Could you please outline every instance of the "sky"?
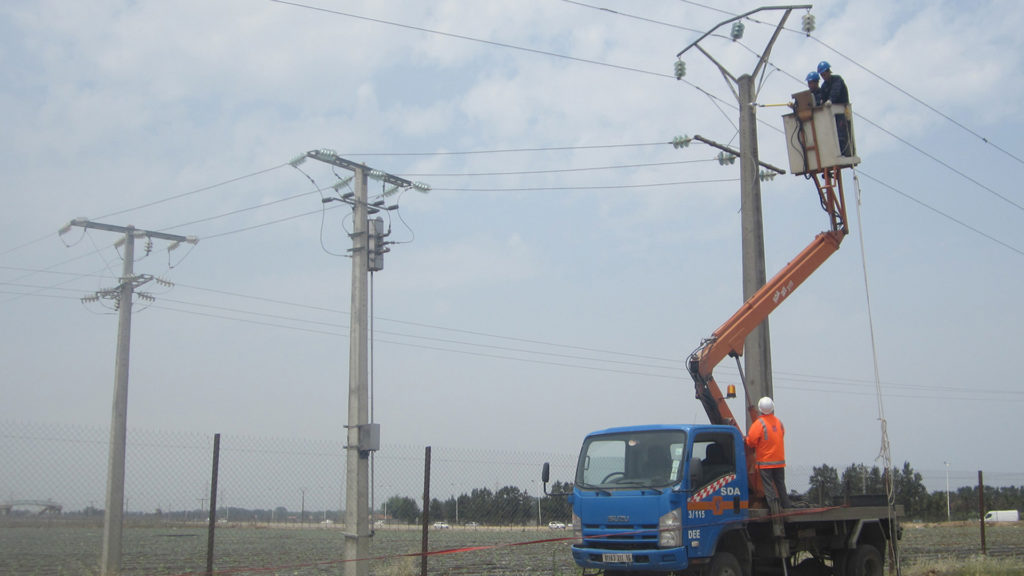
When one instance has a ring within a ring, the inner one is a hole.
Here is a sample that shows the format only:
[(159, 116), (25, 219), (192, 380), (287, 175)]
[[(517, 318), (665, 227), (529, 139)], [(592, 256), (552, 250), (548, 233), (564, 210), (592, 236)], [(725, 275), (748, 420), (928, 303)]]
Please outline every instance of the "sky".
[[(722, 22), (761, 5), (735, 1), (389, 0), (13, 2), (0, 6), (0, 195), (1, 420), (109, 427), (118, 318), (109, 303), (80, 300), (117, 284), (123, 266), (115, 232), (62, 227), (74, 218), (200, 238), (169, 253), (167, 241), (137, 242), (134, 271), (174, 283), (142, 286), (155, 300), (136, 302), (132, 320), (128, 428), (264, 437), (340, 439), (347, 419), (352, 215), (331, 186), (350, 174), (311, 159), (295, 168), (288, 162), (310, 150), (329, 147), (339, 156), (432, 187), (389, 196), (400, 208), (382, 213), (392, 244), (373, 280), (373, 419), (381, 425), (381, 444), (575, 454), (585, 433), (610, 426), (707, 421), (683, 366), (686, 357), (742, 304), (739, 163), (720, 165), (717, 149), (698, 143), (676, 149), (673, 137), (697, 135), (738, 148), (738, 106), (729, 84), (709, 58), (691, 49), (682, 81), (672, 74), (677, 53)], [(974, 484), (979, 469), (991, 485), (1024, 485), (1024, 455), (1009, 446), (1024, 399), (1017, 365), (1024, 282), (1024, 141), (1024, 82), (1022, 70), (1024, 7), (1013, 1), (961, 2), (857, 0), (814, 3), (815, 31), (800, 32), (803, 9), (792, 12), (759, 78), (758, 105), (786, 104), (821, 59), (849, 85), (860, 166), (843, 174), (852, 231), (839, 250), (770, 319), (775, 402), (787, 429), (787, 460), (795, 466), (880, 464), (883, 418), (894, 464), (909, 461), (931, 487)], [(762, 184), (766, 269), (774, 274), (828, 225), (812, 182), (788, 172)], [(763, 10), (747, 20), (739, 42), (721, 26), (700, 45), (734, 76), (752, 72), (783, 13)], [(788, 169), (780, 106), (756, 107), (760, 160)], [(735, 364), (729, 359), (715, 371), (720, 384), (740, 384)], [(381, 183), (370, 181), (371, 201), (381, 198)]]

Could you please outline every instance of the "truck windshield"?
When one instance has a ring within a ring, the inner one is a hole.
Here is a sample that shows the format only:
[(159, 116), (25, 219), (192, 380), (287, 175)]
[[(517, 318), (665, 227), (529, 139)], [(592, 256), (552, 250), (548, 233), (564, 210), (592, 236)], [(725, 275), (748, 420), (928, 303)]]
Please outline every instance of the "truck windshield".
[(678, 483), (681, 477), (683, 456), (686, 443), (686, 433), (681, 430), (648, 430), (644, 431), (613, 433), (588, 437), (583, 446), (577, 468), (576, 483), (579, 488), (624, 489), (665, 487)]

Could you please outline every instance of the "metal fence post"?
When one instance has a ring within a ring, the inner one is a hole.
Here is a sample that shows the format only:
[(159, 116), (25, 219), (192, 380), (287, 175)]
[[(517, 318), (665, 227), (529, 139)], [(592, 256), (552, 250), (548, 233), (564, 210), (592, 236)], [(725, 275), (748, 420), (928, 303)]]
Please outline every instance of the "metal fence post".
[(430, 516), (429, 510), (430, 506), (430, 483), (431, 461), (431, 446), (426, 446), (425, 451), (424, 476), (423, 503), (424, 502), (422, 518), (421, 557), (421, 576), (427, 576), (428, 564), (428, 549), (429, 539), (428, 535)]
[(213, 575), (214, 548), (216, 519), (216, 501), (218, 489), (219, 454), (220, 444), (220, 433), (215, 433), (214, 441), (210, 501), (206, 566), (206, 575)]
[(985, 530), (985, 504), (984, 491), (983, 474), (980, 469), (978, 473), (979, 509), (981, 543), (981, 551), (983, 555), (987, 555), (986, 537)]

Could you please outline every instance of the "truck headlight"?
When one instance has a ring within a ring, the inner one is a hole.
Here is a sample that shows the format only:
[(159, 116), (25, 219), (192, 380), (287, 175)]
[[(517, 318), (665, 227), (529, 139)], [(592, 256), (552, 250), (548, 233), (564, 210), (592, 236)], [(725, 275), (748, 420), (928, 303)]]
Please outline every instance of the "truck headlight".
[(582, 544), (583, 539), (583, 535), (582, 524), (579, 516), (574, 512), (573, 512), (571, 517), (572, 521), (572, 528), (574, 539), (575, 537), (574, 544)]
[(681, 508), (677, 508), (663, 515), (659, 519), (659, 547), (664, 548), (673, 548), (682, 546), (682, 525), (681, 521), (682, 513)]

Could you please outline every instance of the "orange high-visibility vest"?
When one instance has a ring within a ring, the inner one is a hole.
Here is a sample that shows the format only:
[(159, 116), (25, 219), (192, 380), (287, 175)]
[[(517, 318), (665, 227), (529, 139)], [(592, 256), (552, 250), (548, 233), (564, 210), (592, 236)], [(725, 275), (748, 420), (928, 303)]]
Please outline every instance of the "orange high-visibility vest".
[(745, 440), (747, 446), (754, 450), (758, 468), (780, 468), (785, 466), (785, 455), (784, 440), (785, 430), (781, 421), (773, 414), (763, 415), (752, 424)]

